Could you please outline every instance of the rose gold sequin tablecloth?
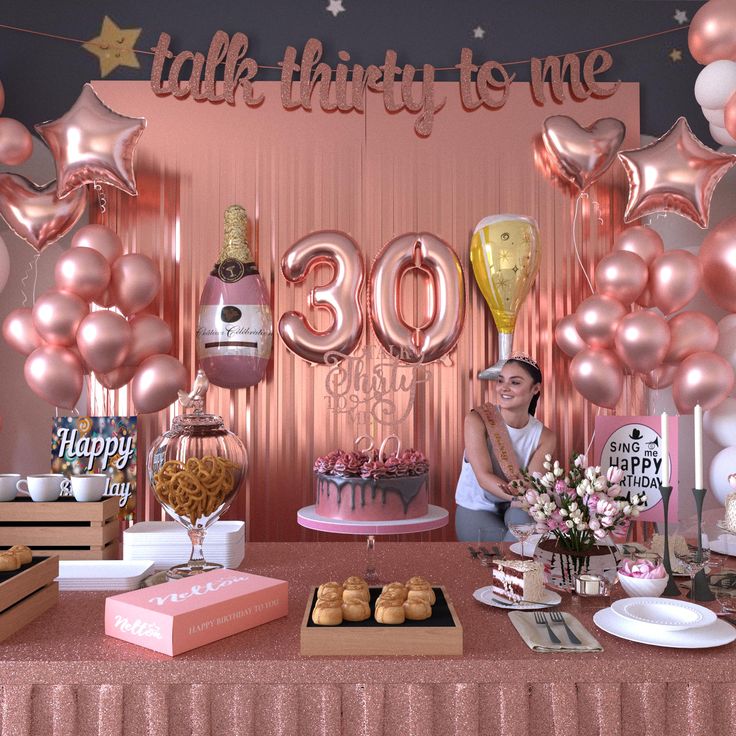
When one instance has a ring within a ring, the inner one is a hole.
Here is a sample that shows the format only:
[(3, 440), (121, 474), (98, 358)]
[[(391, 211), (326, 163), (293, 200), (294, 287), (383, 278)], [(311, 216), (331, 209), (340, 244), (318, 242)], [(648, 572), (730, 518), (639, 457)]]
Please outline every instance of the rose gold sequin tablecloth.
[(712, 650), (681, 651), (643, 646), (619, 640), (596, 629), (592, 623), (593, 608), (575, 606), (567, 596), (562, 608), (573, 611), (606, 648), (601, 654), (534, 654), (523, 644), (504, 611), (483, 606), (472, 599), (473, 590), (488, 583), (488, 571), (470, 558), (465, 544), (452, 543), (377, 543), (378, 572), (389, 581), (420, 574), (446, 586), (464, 627), (465, 656), (438, 658), (306, 658), (299, 655), (299, 629), (310, 585), (363, 571), (363, 545), (352, 543), (256, 543), (248, 545), (244, 569), (290, 581), (290, 616), (172, 659), (103, 635), (104, 593), (62, 593), (58, 606), (0, 645), (0, 736), (183, 736), (289, 736), (339, 734), (351, 736), (468, 736), (587, 735), (608, 736), (721, 736), (736, 722), (736, 644)]

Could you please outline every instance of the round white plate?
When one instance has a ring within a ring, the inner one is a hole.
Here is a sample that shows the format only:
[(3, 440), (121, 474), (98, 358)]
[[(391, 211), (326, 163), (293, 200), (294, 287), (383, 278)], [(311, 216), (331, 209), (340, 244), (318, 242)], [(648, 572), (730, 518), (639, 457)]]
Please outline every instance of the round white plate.
[(617, 600), (612, 603), (611, 608), (617, 615), (634, 622), (670, 630), (680, 630), (697, 628), (709, 625), (715, 622), (717, 618), (714, 612), (702, 606), (687, 601), (653, 597), (634, 597)]
[(731, 556), (736, 556), (736, 535), (730, 534), (722, 534), (716, 539), (712, 539), (710, 542), (710, 547), (711, 551), (720, 554)]
[(561, 596), (553, 591), (545, 589), (543, 601), (532, 603), (519, 603), (513, 604), (502, 601), (495, 596), (493, 592), (492, 586), (487, 586), (474, 591), (473, 595), (474, 599), (486, 605), (509, 610), (535, 610), (557, 605), (562, 601)]
[(620, 616), (610, 609), (606, 608), (595, 613), (593, 618), (594, 624), (604, 631), (616, 637), (643, 644), (670, 648), (695, 649), (723, 646), (736, 640), (736, 628), (724, 621), (718, 620), (709, 625), (693, 629), (673, 631), (659, 627), (644, 626), (639, 623)]

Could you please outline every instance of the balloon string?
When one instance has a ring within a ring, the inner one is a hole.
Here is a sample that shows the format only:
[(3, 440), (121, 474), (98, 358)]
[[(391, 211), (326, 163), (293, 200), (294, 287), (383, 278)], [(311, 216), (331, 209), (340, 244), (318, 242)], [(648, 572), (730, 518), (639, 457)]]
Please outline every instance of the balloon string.
[(596, 433), (595, 426), (595, 420), (600, 415), (601, 411), (601, 407), (599, 406), (596, 412), (594, 419), (594, 429), (589, 443), (586, 448), (585, 454), (586, 458), (590, 457), (589, 455), (591, 448), (593, 445)]
[(34, 303), (35, 305), (37, 277), (37, 264), (40, 254), (37, 253), (33, 259), (29, 261), (22, 279), (21, 280), (21, 291), (23, 299), (22, 303), (22, 307), (26, 307), (28, 300), (28, 296), (26, 292), (26, 288), (27, 282), (33, 272), (34, 278), (33, 280), (32, 307)]
[(102, 187), (98, 181), (93, 181), (93, 188), (96, 194), (98, 207), (101, 214), (105, 215), (107, 207), (107, 201)]
[(581, 201), (584, 198), (588, 198), (587, 193), (580, 193), (576, 200), (572, 231), (572, 236), (573, 244), (577, 260), (592, 293), (594, 293), (594, 288), (584, 266), (580, 253), (577, 240), (577, 223)]

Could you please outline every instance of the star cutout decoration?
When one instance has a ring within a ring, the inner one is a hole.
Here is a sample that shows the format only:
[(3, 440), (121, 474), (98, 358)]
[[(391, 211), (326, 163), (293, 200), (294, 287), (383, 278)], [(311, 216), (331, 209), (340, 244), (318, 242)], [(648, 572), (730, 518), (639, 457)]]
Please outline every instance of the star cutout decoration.
[(106, 77), (119, 66), (125, 66), (139, 69), (140, 65), (134, 50), (135, 44), (141, 32), (142, 28), (122, 29), (109, 17), (105, 16), (102, 23), (100, 34), (84, 43), (81, 47), (99, 58), (101, 77)]
[(511, 254), (509, 250), (504, 248), (499, 251), (499, 260), (502, 262), (509, 262), (511, 258)]
[(333, 15), (333, 17), (337, 17), (338, 13), (345, 12), (342, 2), (344, 0), (329, 0), (328, 6), (326, 8), (327, 12), (331, 12)]
[(668, 55), (670, 59), (673, 63), (681, 62), (683, 57), (683, 51), (674, 47)]
[(736, 162), (736, 156), (717, 152), (704, 145), (692, 132), (685, 118), (681, 116), (669, 131), (658, 140), (644, 148), (619, 152), (618, 156), (624, 166), (629, 184), (629, 196), (624, 218), (627, 223), (654, 212), (675, 212), (693, 221), (701, 228), (708, 228), (710, 205), (713, 193), (719, 181)]
[(676, 22), (680, 25), (687, 23), (689, 19), (686, 10), (676, 10), (673, 17)]
[(485, 35), (486, 31), (479, 25), (473, 29), (473, 35), (475, 39), (483, 39)]

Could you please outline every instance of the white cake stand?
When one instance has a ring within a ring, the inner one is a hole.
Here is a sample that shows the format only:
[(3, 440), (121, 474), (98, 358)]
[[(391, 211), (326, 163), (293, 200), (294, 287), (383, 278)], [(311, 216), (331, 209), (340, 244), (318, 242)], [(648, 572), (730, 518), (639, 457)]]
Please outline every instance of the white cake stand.
[(447, 510), (439, 506), (429, 505), (427, 514), (423, 516), (404, 520), (378, 521), (352, 521), (331, 519), (317, 514), (315, 505), (310, 505), (298, 510), (297, 519), (299, 525), (312, 530), (338, 534), (367, 535), (367, 554), (366, 569), (364, 576), (367, 582), (379, 582), (375, 567), (375, 537), (381, 535), (417, 533), (424, 532), (444, 527), (449, 523), (449, 514)]

